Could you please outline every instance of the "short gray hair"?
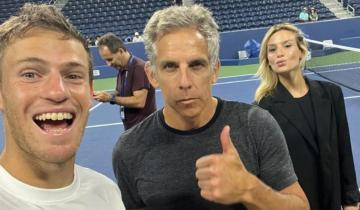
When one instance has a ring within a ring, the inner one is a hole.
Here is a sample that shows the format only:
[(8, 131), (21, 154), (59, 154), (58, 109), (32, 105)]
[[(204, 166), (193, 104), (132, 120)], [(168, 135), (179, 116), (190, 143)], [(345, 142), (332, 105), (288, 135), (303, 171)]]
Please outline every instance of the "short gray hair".
[(183, 28), (195, 27), (204, 38), (206, 39), (208, 48), (208, 55), (211, 67), (213, 70), (219, 57), (219, 37), (218, 26), (213, 17), (211, 12), (206, 8), (200, 5), (195, 5), (189, 6), (172, 6), (158, 11), (154, 13), (146, 25), (144, 31), (144, 40), (145, 50), (150, 61), (152, 66), (155, 67), (155, 63), (157, 54), (155, 46), (155, 42), (162, 36), (173, 31), (178, 29)]

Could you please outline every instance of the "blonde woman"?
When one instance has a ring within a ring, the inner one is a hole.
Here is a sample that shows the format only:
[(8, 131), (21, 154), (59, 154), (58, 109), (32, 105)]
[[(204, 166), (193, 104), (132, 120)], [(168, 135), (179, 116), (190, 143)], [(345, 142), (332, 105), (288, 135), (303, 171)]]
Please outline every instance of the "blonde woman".
[(293, 164), (300, 183), (307, 196), (312, 210), (338, 210), (342, 207), (347, 210), (356, 210), (360, 197), (355, 174), (348, 127), (343, 96), (340, 87), (328, 82), (311, 80), (303, 76), (303, 72), (307, 50), (307, 44), (300, 30), (292, 24), (285, 23), (272, 26), (265, 35), (261, 44), (260, 57), (260, 64), (257, 74), (262, 81), (256, 91), (255, 100), (259, 106), (269, 111), (277, 121), (282, 129), (286, 139)]

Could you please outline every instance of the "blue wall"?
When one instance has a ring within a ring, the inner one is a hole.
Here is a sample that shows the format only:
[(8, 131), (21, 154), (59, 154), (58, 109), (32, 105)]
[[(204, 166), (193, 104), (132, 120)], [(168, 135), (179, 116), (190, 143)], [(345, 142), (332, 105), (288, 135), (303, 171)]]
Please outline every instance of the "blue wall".
[[(334, 44), (350, 45), (350, 43), (352, 47), (360, 47), (360, 17), (347, 19), (335, 20), (297, 24), (298, 27), (304, 32), (307, 37), (306, 38), (312, 39), (320, 41), (328, 39), (332, 39)], [(265, 33), (268, 28), (263, 28), (259, 29), (255, 29), (242, 31), (225, 32), (221, 34), (221, 38), (220, 59), (238, 59), (238, 51), (243, 49), (245, 42), (250, 39), (254, 39), (260, 43)]]
[[(346, 45), (360, 48), (360, 16), (355, 18), (323, 21), (298, 24), (296, 25), (304, 32), (308, 38), (320, 41), (328, 39), (332, 39), (334, 44)], [(250, 39), (254, 39), (260, 43), (267, 29), (268, 28), (262, 28), (258, 29), (242, 30), (240, 31), (224, 32), (220, 34), (221, 43), (220, 44), (220, 59), (229, 61), (238, 59), (238, 51), (243, 49), (245, 42)], [(95, 46), (90, 49), (92, 51), (95, 69), (100, 75), (95, 74), (95, 78), (101, 78), (115, 76), (117, 71), (106, 66), (105, 62), (100, 57)], [(146, 60), (143, 43), (130, 43), (126, 44), (129, 51), (133, 53), (133, 54)], [(256, 61), (256, 59), (251, 61)]]

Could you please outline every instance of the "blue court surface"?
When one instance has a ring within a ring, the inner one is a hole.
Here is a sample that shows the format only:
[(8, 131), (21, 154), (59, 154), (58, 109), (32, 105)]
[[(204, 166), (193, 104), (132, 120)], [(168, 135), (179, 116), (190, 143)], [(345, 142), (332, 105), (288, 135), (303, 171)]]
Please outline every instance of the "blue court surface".
[[(123, 131), (123, 127), (120, 118), (118, 106), (114, 105), (99, 103), (94, 101), (93, 106), (90, 111), (90, 115), (88, 123), (81, 146), (77, 154), (76, 162), (81, 165), (91, 168), (100, 172), (114, 180), (111, 160), (113, 147), (119, 137)], [(213, 87), (213, 95), (225, 99), (245, 102), (250, 104), (253, 100), (255, 90), (260, 82), (252, 75), (239, 76), (224, 78), (219, 78), (218, 82)], [(360, 121), (360, 92), (356, 92), (343, 87), (343, 89), (351, 137), (354, 160), (357, 174), (357, 181), (360, 186), (360, 131), (359, 127)], [(156, 93), (158, 110), (163, 106), (161, 91), (157, 90)], [(306, 74), (309, 78), (323, 80), (323, 79), (312, 73), (306, 72)], [(3, 135), (0, 141), (0, 150), (3, 145)]]

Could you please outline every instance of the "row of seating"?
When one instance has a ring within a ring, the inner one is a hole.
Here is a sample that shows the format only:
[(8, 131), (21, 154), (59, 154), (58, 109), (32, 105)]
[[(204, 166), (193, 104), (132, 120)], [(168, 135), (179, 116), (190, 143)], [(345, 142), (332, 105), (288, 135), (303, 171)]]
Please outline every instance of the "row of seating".
[(172, 5), (172, 1), (142, 0), (130, 0), (126, 1), (110, 0), (69, 0), (62, 10), (64, 14), (70, 18), (70, 19), (86, 36), (93, 37), (100, 35), (106, 32), (113, 32), (124, 39), (128, 37), (133, 36), (135, 31), (142, 32), (146, 22), (156, 10)]
[[(113, 32), (124, 39), (133, 36), (134, 32), (142, 32), (147, 20), (157, 10), (171, 5), (173, 0), (129, 0), (125, 1), (113, 0), (69, 0), (62, 9), (63, 13), (81, 30), (83, 34), (89, 37), (94, 37), (102, 34), (106, 32)], [(238, 30), (262, 27), (266, 27), (279, 22), (291, 22), (295, 23), (299, 22), (298, 17), (301, 10), (304, 6), (312, 6), (316, 8), (318, 12), (320, 20), (336, 18), (335, 15), (318, 0), (304, 0), (300, 1), (288, 0), (224, 0), (220, 1), (216, 0), (194, 0), (194, 2), (202, 4), (210, 9), (218, 23), (221, 31)], [(3, 20), (17, 11), (25, 2), (30, 2), (27, 0), (3, 0), (8, 7), (0, 7), (1, 14), (5, 14)], [(42, 2), (45, 0), (33, 0), (31, 2)], [(360, 0), (347, 0), (350, 1), (360, 1)]]
[(360, 15), (360, 0), (348, 0), (347, 5), (348, 11), (350, 8), (354, 10), (352, 11), (356, 16)]
[(7, 19), (12, 15), (16, 14), (23, 5), (28, 2), (39, 3), (47, 3), (50, 1), (48, 0), (1, 0), (0, 3), (0, 23), (1, 23)]
[(124, 3), (118, 3), (121, 2), (126, 2), (124, 1), (117, 1), (113, 2), (109, 1), (101, 2), (97, 3), (97, 2), (92, 3), (88, 2), (81, 4), (82, 3), (78, 1), (74, 1), (77, 3), (73, 3), (73, 1), (69, 1), (66, 5), (66, 6), (63, 10), (71, 9), (72, 10), (78, 10), (96, 8), (106, 8), (111, 11), (111, 10), (122, 9), (132, 9), (130, 10), (141, 8), (152, 8), (157, 7), (168, 6), (169, 4), (164, 1), (154, 2), (145, 2), (132, 4)]
[(196, 3), (200, 3), (209, 8), (213, 13), (220, 26), (221, 31), (234, 30), (248, 29), (256, 27), (266, 27), (281, 22), (289, 22), (296, 23), (300, 22), (298, 16), (303, 7), (307, 6), (316, 7), (320, 20), (337, 18), (334, 14), (318, 0), (292, 1), (294, 0), (262, 0), (258, 1), (246, 0), (223, 0), (220, 5), (218, 1), (199, 0), (195, 0)]
[[(124, 1), (104, 0), (77, 0), (79, 1), (70, 0), (63, 9), (64, 13), (87, 35), (92, 37), (104, 31), (111, 31), (124, 38), (132, 36), (135, 31), (142, 31), (146, 21), (155, 10), (171, 5), (172, 1), (138, 0), (133, 0), (125, 5)], [(237, 30), (246, 29), (257, 27), (265, 27), (280, 22), (291, 22), (295, 23), (299, 22), (298, 17), (301, 10), (304, 6), (313, 6), (317, 8), (320, 19), (329, 19), (336, 18), (334, 14), (327, 9), (319, 0), (307, 0), (303, 1), (283, 0), (224, 0), (220, 1), (212, 0), (196, 0), (193, 2), (202, 4), (211, 10), (220, 27), (221, 31)]]

